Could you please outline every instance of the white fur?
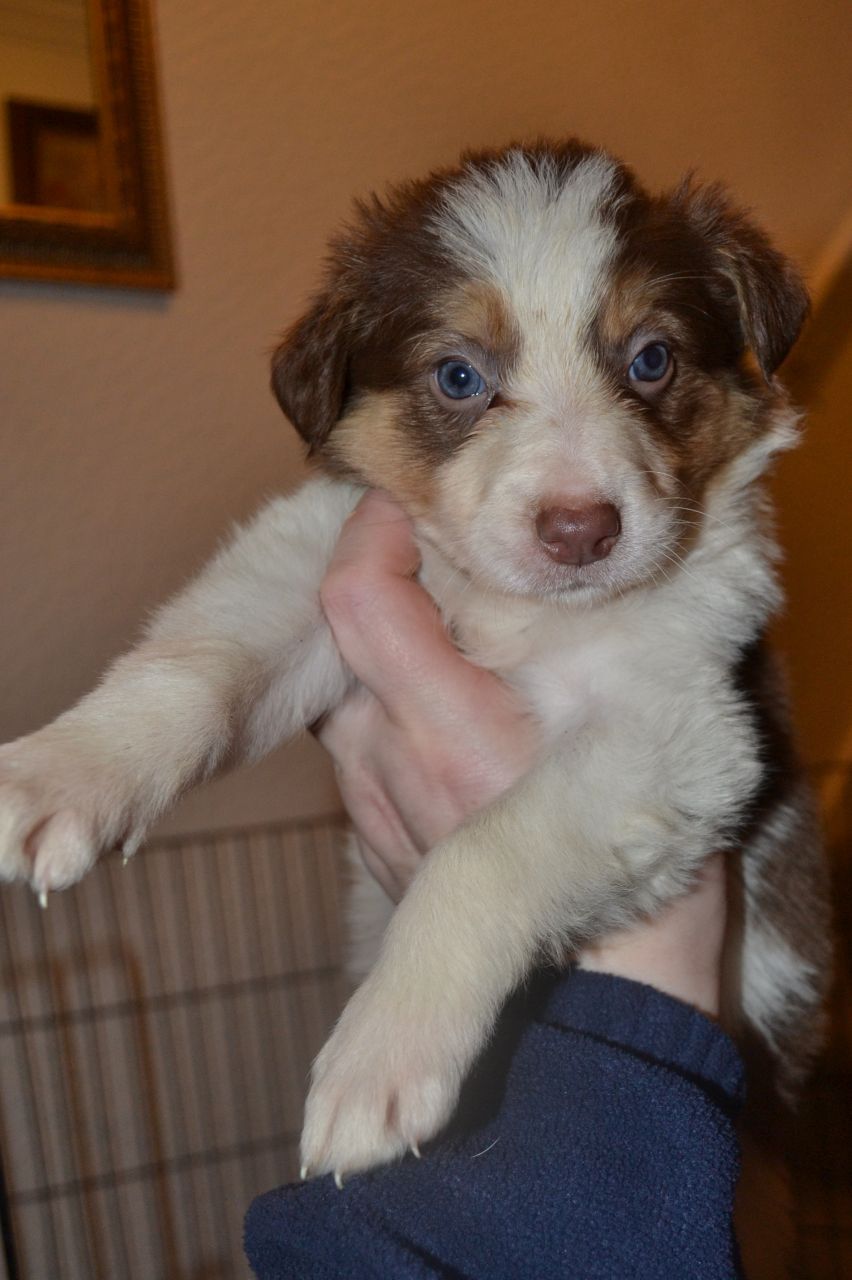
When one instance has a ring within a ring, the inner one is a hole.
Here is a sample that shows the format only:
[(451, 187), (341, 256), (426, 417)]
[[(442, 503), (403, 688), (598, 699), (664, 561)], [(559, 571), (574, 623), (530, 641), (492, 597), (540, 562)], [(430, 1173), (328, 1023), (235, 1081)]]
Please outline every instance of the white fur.
[(597, 304), (605, 268), (617, 243), (612, 223), (599, 215), (615, 178), (615, 163), (601, 154), (580, 161), (567, 183), (559, 177), (554, 166), (545, 160), (537, 173), (523, 151), (514, 151), (488, 170), (467, 172), (449, 192), (435, 226), (443, 244), (454, 253), (463, 268), (474, 268), (477, 274), (493, 283), (509, 296), (526, 332), (535, 333), (537, 349), (541, 333), (550, 330), (551, 340), (563, 354), (567, 345), (577, 342)]
[(811, 1004), (818, 991), (817, 975), (775, 930), (758, 924), (746, 932), (743, 945), (742, 966), (743, 1015), (758, 1030), (771, 1049), (777, 1049), (775, 1026), (788, 1014), (795, 1001)]

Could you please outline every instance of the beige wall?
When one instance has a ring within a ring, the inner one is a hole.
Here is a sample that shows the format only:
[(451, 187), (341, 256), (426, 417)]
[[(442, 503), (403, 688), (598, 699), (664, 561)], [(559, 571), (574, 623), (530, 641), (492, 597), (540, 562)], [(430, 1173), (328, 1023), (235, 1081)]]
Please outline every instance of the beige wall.
[[(572, 4), (557, 0), (520, 5), (503, 0), (273, 2), (269, 0), (162, 0), (157, 9), (164, 118), (181, 284), (174, 296), (16, 284), (0, 285), (0, 574), (0, 739), (34, 727), (84, 690), (111, 655), (129, 642), (141, 616), (204, 561), (230, 520), (247, 515), (265, 494), (293, 485), (301, 475), (298, 446), (267, 392), (267, 349), (278, 329), (296, 314), (314, 280), (326, 235), (345, 215), (352, 196), (452, 159), (461, 147), (542, 133), (575, 133), (611, 146), (654, 184), (671, 183), (688, 167), (726, 180), (808, 267), (844, 216), (852, 186), (848, 49), (852, 40), (849, 0), (803, 5), (787, 0)], [(196, 801), (181, 819), (188, 826), (315, 812), (334, 802), (329, 776), (313, 746), (298, 746), (249, 782), (229, 781), (216, 806)], [(801, 484), (836, 490), (834, 427), (812, 433), (808, 454), (787, 465)], [(807, 587), (793, 591), (799, 607), (812, 609), (822, 560), (819, 545), (794, 568)], [(827, 703), (843, 656), (834, 649), (814, 695)], [(819, 726), (805, 708), (812, 751), (820, 755)], [(825, 545), (791, 505), (790, 521)], [(804, 649), (796, 657), (800, 675), (809, 668)], [(846, 400), (848, 384), (830, 392)], [(784, 496), (800, 491), (790, 478)]]

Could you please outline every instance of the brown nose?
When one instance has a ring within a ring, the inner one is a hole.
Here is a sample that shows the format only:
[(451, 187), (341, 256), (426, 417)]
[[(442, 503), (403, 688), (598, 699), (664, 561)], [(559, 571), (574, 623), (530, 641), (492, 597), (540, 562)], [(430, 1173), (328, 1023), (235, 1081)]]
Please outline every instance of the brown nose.
[(621, 528), (619, 513), (611, 503), (599, 502), (580, 508), (549, 507), (541, 510), (536, 519), (536, 531), (548, 555), (556, 562), (568, 565), (583, 566), (606, 558), (610, 553), (619, 535)]

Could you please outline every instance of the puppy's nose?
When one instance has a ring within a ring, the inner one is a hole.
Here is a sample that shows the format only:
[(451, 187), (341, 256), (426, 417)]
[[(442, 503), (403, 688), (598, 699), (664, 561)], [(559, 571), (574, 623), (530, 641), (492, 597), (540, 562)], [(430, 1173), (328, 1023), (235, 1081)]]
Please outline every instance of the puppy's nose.
[(619, 511), (611, 503), (600, 502), (577, 508), (549, 507), (541, 510), (536, 519), (536, 531), (548, 555), (556, 562), (568, 565), (583, 566), (606, 558), (610, 553), (621, 531)]

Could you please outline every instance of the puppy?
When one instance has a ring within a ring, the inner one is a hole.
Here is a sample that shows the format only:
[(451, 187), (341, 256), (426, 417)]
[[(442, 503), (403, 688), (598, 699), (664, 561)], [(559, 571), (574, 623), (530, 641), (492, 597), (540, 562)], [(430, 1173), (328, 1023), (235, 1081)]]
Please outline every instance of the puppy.
[(795, 1090), (819, 1041), (828, 958), (824, 872), (809, 799), (795, 764), (784, 703), (762, 637), (780, 601), (771, 515), (761, 479), (775, 455), (795, 443), (796, 418), (773, 374), (794, 342), (808, 307), (801, 281), (759, 230), (716, 189), (686, 184), (665, 197), (649, 196), (620, 162), (573, 140), (468, 155), (454, 167), (365, 204), (332, 250), (324, 289), (274, 353), (273, 390), (318, 462), (320, 474), (292, 497), (271, 502), (152, 623), (139, 646), (116, 662), (99, 687), (48, 727), (0, 751), (0, 870), (45, 894), (76, 881), (106, 849), (136, 850), (153, 821), (187, 788), (234, 761), (257, 758), (334, 708), (352, 683), (323, 618), (319, 587), (341, 527), (367, 485), (387, 489), (413, 519), (427, 585), (464, 652), (517, 687), (539, 720), (543, 747), (529, 775), (432, 851), (388, 925), (379, 955), (315, 1063), (302, 1142), (304, 1172), (343, 1175), (392, 1159), (440, 1131), (507, 995), (541, 956), (563, 958), (583, 942), (655, 910), (686, 889), (708, 853), (727, 847), (739, 875), (742, 923), (730, 976), (732, 1020), (766, 1047), (784, 1092)]

